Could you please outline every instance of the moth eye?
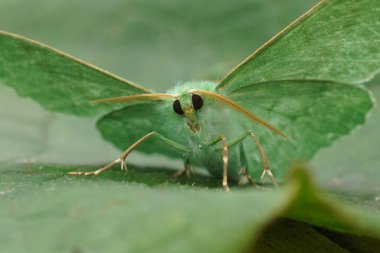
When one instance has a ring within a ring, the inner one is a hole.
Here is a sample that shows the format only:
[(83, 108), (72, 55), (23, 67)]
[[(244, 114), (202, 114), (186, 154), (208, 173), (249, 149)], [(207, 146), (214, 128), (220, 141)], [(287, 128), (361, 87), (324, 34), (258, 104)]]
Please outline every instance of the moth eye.
[(184, 114), (184, 112), (181, 107), (180, 101), (178, 100), (179, 99), (175, 100), (173, 104), (173, 108), (176, 113), (180, 115)]
[(196, 94), (193, 94), (192, 96), (192, 100), (193, 108), (196, 110), (200, 109), (202, 107), (203, 103), (203, 99), (201, 98), (202, 97)]

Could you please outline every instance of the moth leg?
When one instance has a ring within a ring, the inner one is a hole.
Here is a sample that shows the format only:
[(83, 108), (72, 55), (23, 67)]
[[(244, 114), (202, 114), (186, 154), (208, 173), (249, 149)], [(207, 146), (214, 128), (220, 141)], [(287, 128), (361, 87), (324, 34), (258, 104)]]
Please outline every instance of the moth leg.
[(228, 159), (228, 147), (229, 145), (224, 135), (222, 135), (215, 138), (209, 142), (207, 143), (205, 143), (205, 145), (210, 146), (215, 144), (219, 142), (220, 140), (222, 143), (222, 151), (223, 169), (223, 177), (222, 184), (226, 192), (229, 192), (230, 190), (229, 186), (228, 185), (227, 171)]
[(83, 176), (97, 175), (113, 167), (115, 164), (120, 163), (120, 165), (121, 169), (127, 171), (127, 167), (125, 161), (126, 158), (132, 150), (133, 150), (140, 144), (147, 139), (153, 136), (155, 136), (165, 143), (168, 144), (174, 148), (181, 151), (185, 152), (189, 152), (191, 150), (187, 148), (153, 131), (153, 132), (147, 134), (141, 138), (133, 144), (120, 155), (120, 157), (98, 170), (90, 172), (69, 172), (68, 174), (72, 176), (80, 176), (85, 175)]
[(262, 189), (252, 178), (249, 174), (248, 169), (246, 167), (242, 167), (240, 170), (239, 174), (241, 174), (243, 175), (240, 180), (238, 184), (240, 185), (244, 185), (249, 183), (250, 184), (256, 188), (261, 189)]
[(255, 143), (258, 148), (263, 161), (264, 167), (264, 169), (260, 177), (261, 180), (267, 173), (271, 180), (273, 185), (278, 188), (279, 187), (276, 180), (273, 175), (273, 174), (270, 169), (268, 160), (264, 151), (258, 139), (255, 134), (251, 131), (249, 131), (250, 134)]
[(127, 171), (127, 167), (124, 160), (130, 152), (142, 142), (152, 136), (152, 133), (150, 133), (144, 136), (133, 144), (121, 154), (121, 156), (107, 165), (95, 171), (89, 172), (69, 172), (69, 175), (74, 176), (80, 176), (85, 175), (83, 176), (97, 175), (113, 167), (115, 164), (120, 163), (121, 169)]
[(185, 175), (186, 175), (187, 178), (190, 178), (192, 175), (192, 170), (191, 165), (189, 159), (186, 159), (184, 168), (183, 169), (179, 171), (174, 174), (174, 177), (179, 177)]
[[(258, 139), (254, 133), (250, 130), (248, 130), (248, 131), (241, 135), (236, 138), (232, 139), (228, 144), (228, 146), (231, 146), (236, 144), (245, 139), (246, 137), (251, 136), (258, 148), (264, 164), (264, 169), (260, 178), (261, 180), (267, 173), (271, 180), (273, 185), (276, 187), (278, 187), (277, 181), (276, 180), (273, 175), (273, 174), (270, 169), (268, 160), (260, 143)], [(212, 143), (212, 144), (216, 143), (215, 139)]]
[(230, 190), (229, 186), (228, 185), (227, 173), (228, 157), (228, 144), (226, 139), (224, 135), (221, 136), (222, 147), (222, 151), (223, 169), (223, 179), (222, 184), (226, 192), (229, 192)]

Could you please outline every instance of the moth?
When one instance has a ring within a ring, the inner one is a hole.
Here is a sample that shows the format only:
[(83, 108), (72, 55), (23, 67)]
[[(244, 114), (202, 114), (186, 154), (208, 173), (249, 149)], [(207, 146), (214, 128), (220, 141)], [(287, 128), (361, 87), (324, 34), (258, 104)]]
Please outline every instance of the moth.
[(72, 176), (97, 175), (118, 164), (127, 171), (125, 160), (133, 149), (146, 153), (157, 153), (184, 160), (185, 167), (177, 175), (189, 174), (192, 165), (202, 166), (215, 176), (221, 178), (224, 189), (229, 190), (229, 181), (248, 181), (255, 184), (257, 178), (267, 175), (273, 184), (277, 185), (276, 179), (282, 179), (290, 162), (296, 160), (309, 160), (320, 148), (330, 144), (339, 137), (348, 133), (357, 126), (364, 123), (367, 114), (373, 106), (373, 98), (361, 85), (375, 75), (380, 70), (380, 7), (372, 0), (325, 0), (318, 4), (268, 41), (219, 81), (191, 81), (178, 85), (164, 93), (158, 93), (133, 83), (45, 45), (23, 37), (5, 32), (0, 32), (0, 81), (6, 85), (13, 87), (20, 96), (31, 97), (48, 110), (80, 116), (98, 116), (97, 126), (103, 137), (124, 151), (120, 156), (104, 167), (92, 172), (69, 172)]

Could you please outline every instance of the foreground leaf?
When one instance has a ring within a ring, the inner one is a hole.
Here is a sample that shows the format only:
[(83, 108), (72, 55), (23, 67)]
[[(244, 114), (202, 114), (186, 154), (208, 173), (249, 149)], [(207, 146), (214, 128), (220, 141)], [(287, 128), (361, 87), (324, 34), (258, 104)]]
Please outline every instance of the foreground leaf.
[[(129, 177), (119, 173), (110, 178), (87, 179), (69, 178), (62, 169), (42, 169), (31, 168), (31, 170), (16, 170), (2, 171), (1, 177), (2, 200), (0, 204), (0, 224), (2, 228), (0, 236), (0, 250), (7, 252), (52, 252), (66, 252), (75, 250), (97, 252), (195, 252), (232, 252), (241, 251), (251, 238), (271, 215), (278, 212), (279, 208), (286, 202), (286, 192), (258, 192), (244, 191), (229, 195), (220, 190), (197, 189), (193, 185), (185, 188), (178, 185), (162, 184), (152, 188), (137, 183), (118, 181), (133, 178), (133, 170)], [(151, 181), (155, 184), (169, 177), (164, 174), (151, 173), (138, 179)], [(38, 233), (34, 232), (39, 226), (45, 228)], [(18, 238), (25, 238), (21, 244)], [(254, 205), (255, 209), (250, 208)]]
[[(277, 220), (280, 215), (288, 215), (296, 219), (307, 219), (314, 224), (317, 219), (321, 226), (358, 233), (380, 233), (380, 226), (373, 221), (380, 221), (375, 216), (370, 220), (358, 216), (353, 224), (349, 213), (316, 192), (308, 174), (302, 167), (298, 168), (290, 183), (280, 191), (257, 191), (252, 188), (242, 189), (234, 188), (232, 193), (228, 194), (219, 189), (206, 189), (205, 186), (213, 187), (217, 184), (213, 179), (195, 177), (195, 186), (182, 186), (168, 174), (159, 170), (143, 171), (132, 169), (129, 174), (113, 171), (96, 178), (71, 178), (66, 176), (67, 169), (32, 166), (23, 168), (2, 169), (0, 185), (1, 194), (0, 211), (0, 250), (6, 252), (66, 252), (70, 251), (117, 252), (241, 252), (260, 244), (261, 234), (271, 222)], [(304, 217), (305, 210), (314, 210), (308, 217)], [(296, 225), (305, 232), (309, 226)], [(328, 240), (314, 231), (320, 240)], [(35, 228), (44, 228), (37, 232)], [(321, 197), (314, 198), (314, 193)]]

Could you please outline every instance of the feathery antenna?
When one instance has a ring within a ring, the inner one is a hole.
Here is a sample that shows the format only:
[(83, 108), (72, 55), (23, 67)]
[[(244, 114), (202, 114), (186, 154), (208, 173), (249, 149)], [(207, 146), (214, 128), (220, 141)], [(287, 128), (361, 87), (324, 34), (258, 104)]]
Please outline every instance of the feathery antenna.
[(98, 99), (90, 101), (90, 103), (95, 104), (105, 103), (124, 102), (143, 100), (162, 100), (172, 98), (174, 98), (174, 96), (169, 94), (157, 93), (153, 93), (155, 94), (140, 94), (127, 96), (117, 97), (108, 98)]

